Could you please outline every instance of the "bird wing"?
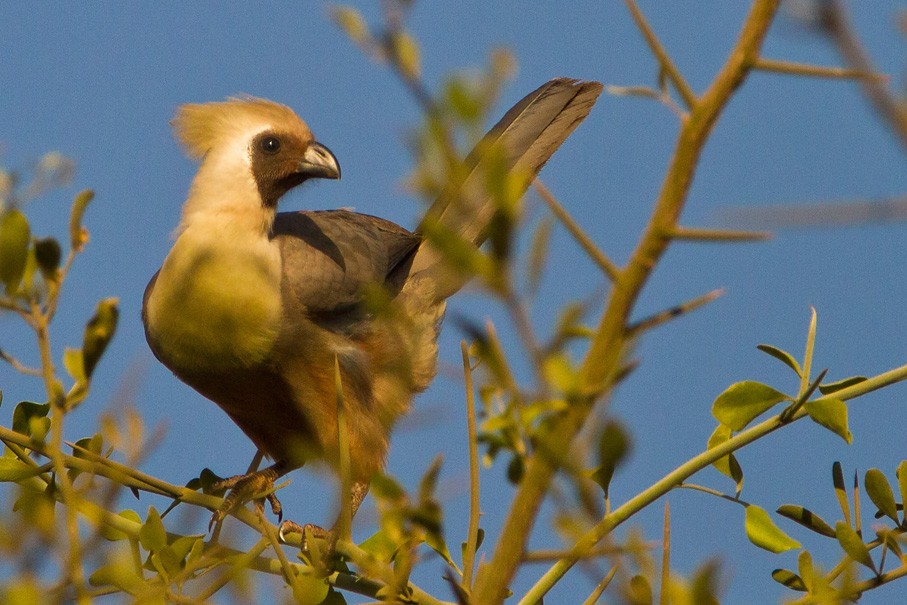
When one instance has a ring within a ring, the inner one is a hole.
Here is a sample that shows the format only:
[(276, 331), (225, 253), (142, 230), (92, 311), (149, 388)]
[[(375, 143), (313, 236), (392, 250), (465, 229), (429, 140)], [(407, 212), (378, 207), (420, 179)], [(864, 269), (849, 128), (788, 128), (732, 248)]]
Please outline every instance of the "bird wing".
[[(494, 197), (487, 184), (486, 165), (482, 162), (491, 148), (497, 147), (503, 151), (505, 170), (526, 179), (521, 185), (523, 193), (546, 162), (588, 114), (603, 88), (601, 83), (556, 77), (526, 96), (506, 113), (503, 117), (483, 138), (466, 159), (467, 175), (463, 181), (445, 191), (430, 207), (419, 231), (429, 222), (434, 222), (460, 237), (477, 245), (481, 244), (487, 236), (487, 229), (494, 213)], [(430, 278), (437, 284), (437, 298), (446, 298), (458, 290), (465, 282), (464, 277), (455, 275), (444, 265), (442, 253), (426, 242), (417, 253), (412, 266), (413, 275)]]
[(374, 284), (383, 285), (393, 293), (399, 290), (406, 272), (400, 268), (410, 262), (421, 240), (419, 236), (387, 220), (345, 210), (288, 212), (277, 214), (273, 228), (273, 235), (280, 248), (283, 265), (284, 294), (291, 297), (293, 306), (302, 305), (310, 316), (329, 318), (333, 315), (356, 308), (362, 299), (363, 287)]

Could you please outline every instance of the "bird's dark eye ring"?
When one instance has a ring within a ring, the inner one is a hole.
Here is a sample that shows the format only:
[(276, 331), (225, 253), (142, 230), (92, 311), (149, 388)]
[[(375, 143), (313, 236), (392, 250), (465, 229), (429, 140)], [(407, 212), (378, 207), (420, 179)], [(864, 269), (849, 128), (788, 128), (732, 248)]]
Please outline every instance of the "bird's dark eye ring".
[(267, 136), (262, 139), (260, 143), (260, 147), (263, 152), (270, 154), (276, 154), (280, 150), (281, 146), (281, 142), (279, 138), (275, 136)]

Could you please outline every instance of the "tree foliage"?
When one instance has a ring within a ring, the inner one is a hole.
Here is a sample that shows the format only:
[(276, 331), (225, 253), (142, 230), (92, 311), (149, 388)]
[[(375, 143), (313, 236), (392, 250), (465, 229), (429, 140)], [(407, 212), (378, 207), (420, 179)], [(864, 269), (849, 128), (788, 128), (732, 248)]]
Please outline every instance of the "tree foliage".
[[(177, 533), (166, 516), (175, 505), (215, 510), (223, 497), (210, 489), (218, 478), (205, 468), (185, 487), (171, 484), (140, 471), (147, 441), (140, 416), (133, 411), (101, 418), (94, 434), (74, 439), (65, 422), (91, 397), (91, 379), (117, 329), (117, 298), (101, 299), (86, 324), (81, 346), (66, 348), (60, 360), (53, 358), (50, 329), (71, 267), (90, 240), (82, 218), (93, 194), (85, 190), (72, 201), (67, 243), (32, 232), (26, 202), (71, 178), (71, 161), (49, 153), (24, 185), (12, 172), (0, 174), (0, 309), (30, 326), (41, 365), (28, 368), (9, 350), (0, 350), (0, 356), (11, 368), (42, 382), (46, 399), (14, 402), (9, 426), (0, 426), (0, 479), (14, 486), (0, 508), (0, 550), (22, 570), (2, 582), (0, 601), (16, 604), (53, 600), (85, 603), (100, 595), (121, 594), (143, 603), (204, 603), (227, 587), (239, 595), (255, 595), (249, 583), (258, 574), (279, 575), (296, 603), (337, 605), (354, 593), (392, 602), (536, 603), (579, 562), (594, 561), (602, 575), (587, 604), (606, 592), (633, 603), (717, 603), (717, 564), (708, 561), (686, 578), (671, 568), (670, 515), (666, 507), (661, 547), (658, 551), (635, 530), (618, 539), (614, 530), (675, 489), (697, 490), (741, 506), (740, 537), (775, 554), (797, 549), (796, 570), (778, 568), (771, 576), (802, 602), (848, 601), (907, 574), (901, 546), (907, 523), (907, 460), (890, 473), (871, 468), (862, 479), (863, 489), (877, 511), (871, 531), (863, 526), (858, 476), (848, 488), (840, 463), (832, 464), (831, 491), (840, 506), (840, 519), (826, 521), (802, 504), (784, 504), (772, 516), (752, 493), (743, 501), (744, 470), (734, 453), (778, 430), (794, 431), (810, 420), (850, 443), (849, 416), (853, 399), (907, 378), (907, 365), (875, 376), (828, 381), (813, 354), (819, 315), (814, 311), (807, 325), (803, 358), (766, 344), (757, 348), (793, 372), (791, 384), (768, 385), (748, 379), (730, 385), (711, 406), (717, 425), (703, 450), (621, 504), (612, 503), (610, 489), (634, 439), (607, 407), (616, 386), (638, 366), (632, 356), (634, 341), (716, 298), (713, 292), (636, 323), (630, 320), (638, 295), (671, 245), (685, 240), (735, 242), (762, 238), (761, 233), (688, 227), (679, 222), (704, 144), (736, 90), (757, 70), (863, 81), (872, 95), (888, 95), (864, 58), (845, 52), (847, 68), (824, 68), (763, 58), (761, 45), (778, 8), (779, 0), (755, 0), (727, 61), (702, 93), (692, 90), (633, 0), (626, 5), (659, 64), (655, 87), (611, 87), (611, 93), (651, 98), (677, 112), (680, 125), (675, 148), (658, 197), (636, 247), (624, 266), (612, 261), (541, 182), (536, 189), (552, 213), (527, 236), (522, 200), (508, 194), (508, 174), (492, 175), (488, 183), (499, 202), (488, 249), (476, 252), (439, 235), (439, 247), (453, 255), (509, 314), (523, 351), (505, 350), (493, 325), (468, 326), (473, 341), (462, 346), (469, 423), (471, 508), (468, 530), (458, 544), (445, 542), (443, 505), (436, 493), (441, 459), (424, 471), (418, 489), (411, 494), (392, 476), (377, 476), (371, 486), (379, 517), (377, 533), (359, 544), (340, 539), (332, 553), (323, 542), (278, 528), (248, 508), (233, 514), (261, 537), (250, 549), (232, 549), (229, 534)], [(368, 57), (390, 67), (423, 110), (424, 121), (415, 140), (416, 165), (409, 182), (428, 201), (459, 178), (465, 143), (477, 139), (515, 62), (506, 52), (494, 54), (479, 75), (453, 75), (436, 91), (421, 79), (420, 43), (406, 25), (410, 1), (387, 2), (384, 23), (372, 26), (354, 7), (335, 7), (333, 20)], [(531, 323), (527, 309), (545, 266), (548, 239), (555, 221), (562, 224), (611, 285), (598, 318), (579, 302), (566, 304), (556, 325), (545, 331)], [(501, 533), (487, 536), (480, 522), (479, 462), (503, 465), (516, 489)], [(564, 494), (563, 485), (577, 497), (558, 516), (567, 547), (556, 553), (534, 553), (528, 547), (543, 499)], [(448, 594), (430, 595), (413, 582), (413, 571), (431, 551), (447, 564)], [(838, 545), (841, 559), (826, 571), (800, 543), (797, 534), (815, 534)], [(536, 559), (549, 563), (526, 594), (509, 595), (509, 587), (519, 567)], [(690, 482), (694, 474), (711, 465), (732, 479), (732, 493)], [(816, 19), (839, 40), (849, 40), (841, 9), (830, 3)], [(130, 510), (123, 492), (154, 494), (166, 509)], [(521, 383), (512, 367), (520, 355), (532, 361), (535, 380)], [(39, 555), (56, 561), (41, 574), (30, 573), (27, 561)], [(519, 236), (531, 241), (527, 260), (513, 254)]]

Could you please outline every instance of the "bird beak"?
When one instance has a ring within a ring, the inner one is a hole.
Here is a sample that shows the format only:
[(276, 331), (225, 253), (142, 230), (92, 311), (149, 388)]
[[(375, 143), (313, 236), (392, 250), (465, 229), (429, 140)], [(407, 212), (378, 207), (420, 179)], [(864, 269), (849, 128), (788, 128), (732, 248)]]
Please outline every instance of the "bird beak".
[(317, 178), (340, 179), (341, 175), (341, 170), (338, 161), (332, 152), (326, 146), (314, 141), (307, 148), (297, 170), (306, 178)]

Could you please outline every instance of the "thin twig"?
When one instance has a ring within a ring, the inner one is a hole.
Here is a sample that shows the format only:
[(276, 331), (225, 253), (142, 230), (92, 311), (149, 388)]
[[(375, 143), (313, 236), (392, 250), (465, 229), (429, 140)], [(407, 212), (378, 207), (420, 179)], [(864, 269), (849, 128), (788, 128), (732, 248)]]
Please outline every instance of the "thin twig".
[(851, 68), (821, 66), (796, 62), (759, 58), (752, 67), (758, 70), (790, 75), (837, 79), (874, 80), (883, 83), (888, 81), (888, 77), (882, 74), (867, 72)]
[(663, 534), (661, 570), (659, 598), (660, 605), (669, 605), (670, 601), (670, 507), (669, 502), (666, 498), (664, 511)]
[[(868, 73), (876, 73), (870, 57), (855, 34), (843, 3), (839, 0), (821, 3), (821, 23), (836, 44), (845, 61), (855, 70)], [(877, 79), (862, 79), (861, 82), (864, 93), (875, 107), (880, 116), (888, 122), (892, 130), (899, 138), (902, 145), (907, 149), (907, 103), (898, 99)]]
[(21, 363), (14, 357), (2, 350), (0, 350), (0, 360), (6, 361), (9, 364), (17, 371), (23, 374), (38, 377), (42, 377), (43, 373), (41, 369), (28, 367)]
[(698, 102), (696, 94), (685, 80), (654, 32), (634, 0), (624, 0), (638, 28), (645, 38), (650, 49), (656, 57), (661, 67), (681, 96), (687, 108), (692, 109)]
[(672, 239), (679, 240), (713, 242), (745, 242), (764, 241), (772, 238), (772, 234), (767, 232), (721, 229), (676, 226), (666, 234)]
[(472, 588), (472, 580), (478, 536), (480, 511), (480, 484), (476, 417), (474, 391), (472, 372), (468, 350), (468, 346), (465, 341), (461, 341), (461, 350), (463, 365), (467, 423), (469, 463), (470, 499), (469, 517), (465, 549), (462, 562), (463, 568), (462, 587), (470, 592)]
[(601, 595), (609, 585), (618, 570), (618, 566), (614, 565), (609, 571), (589, 596), (583, 603), (583, 605), (595, 605)]
[(600, 250), (591, 238), (586, 234), (582, 228), (564, 208), (540, 179), (536, 178), (533, 183), (536, 190), (549, 209), (563, 224), (581, 247), (608, 277), (612, 282), (618, 280), (620, 273), (620, 269), (604, 252)]
[(723, 288), (719, 288), (695, 298), (660, 312), (629, 325), (627, 329), (628, 338), (634, 338), (645, 332), (688, 313), (709, 303), (724, 295), (725, 291)]

